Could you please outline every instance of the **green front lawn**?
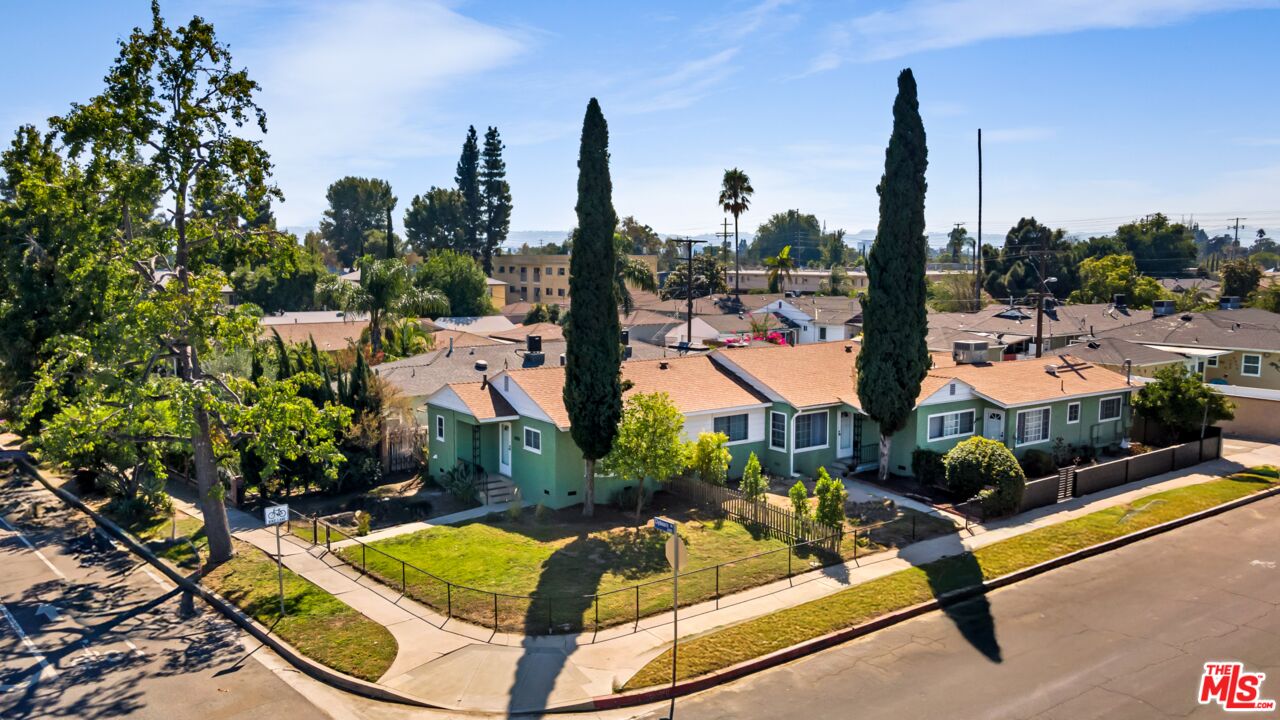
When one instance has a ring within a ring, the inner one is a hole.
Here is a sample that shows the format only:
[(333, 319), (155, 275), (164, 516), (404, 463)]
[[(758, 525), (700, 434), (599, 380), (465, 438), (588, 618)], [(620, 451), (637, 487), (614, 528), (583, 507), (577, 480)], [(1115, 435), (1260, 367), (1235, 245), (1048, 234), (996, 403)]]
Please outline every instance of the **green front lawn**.
[(112, 513), (110, 503), (102, 508), (102, 512), (131, 534), (143, 541), (152, 552), (176, 566), (193, 571), (200, 565), (199, 553), (204, 551), (207, 546), (202, 521), (181, 512), (167, 513), (145, 518), (122, 517)]
[[(433, 528), (372, 543), (368, 552), (357, 546), (340, 549), (343, 558), (397, 589), (404, 582), (412, 598), (481, 625), (493, 626), (495, 610), (493, 591), (498, 593), (497, 614), (500, 629), (535, 634), (595, 628), (597, 604), (592, 595), (599, 593), (599, 625), (618, 624), (670, 609), (672, 590), (664, 548), (667, 535), (647, 527), (638, 530), (602, 520), (587, 522), (570, 514), (539, 522), (528, 511), (519, 521), (499, 520)], [(737, 521), (702, 519), (694, 512), (682, 517), (681, 534), (687, 543), (690, 559), (680, 578), (680, 600), (682, 605), (716, 597), (717, 579), (715, 570), (697, 570), (732, 561), (719, 571), (719, 593), (726, 594), (785, 577), (788, 571), (787, 542), (755, 534)], [(410, 568), (403, 575), (400, 560), (455, 584), (451, 591), (445, 583)], [(807, 570), (814, 558), (792, 558), (794, 572)], [(768, 551), (777, 551), (759, 558), (742, 559)]]
[[(1277, 483), (1277, 468), (1262, 466), (1225, 478), (1145, 496), (1127, 505), (1104, 509), (1067, 522), (1038, 529), (964, 554), (948, 557), (863, 583), (830, 596), (709, 633), (681, 643), (677, 673), (681, 680), (706, 674), (929, 600), (939, 594), (971, 585), (1267, 489)], [(629, 691), (670, 681), (671, 656), (668, 650), (645, 666), (623, 686)]]
[(372, 682), (377, 681), (391, 665), (397, 653), (397, 643), (389, 631), (312, 583), (288, 570), (284, 570), (285, 617), (281, 620), (277, 568), (273, 558), (251, 545), (236, 540), (236, 557), (205, 574), (204, 581), (207, 586), (229, 600), (305, 655), (335, 670)]

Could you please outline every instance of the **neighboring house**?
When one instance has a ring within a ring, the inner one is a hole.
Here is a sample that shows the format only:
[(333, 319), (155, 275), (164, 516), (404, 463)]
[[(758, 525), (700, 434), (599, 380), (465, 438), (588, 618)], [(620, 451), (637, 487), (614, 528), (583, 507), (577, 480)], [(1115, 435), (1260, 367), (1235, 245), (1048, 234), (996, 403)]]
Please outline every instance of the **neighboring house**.
[[(797, 269), (790, 272), (790, 278), (781, 279), (781, 291), (807, 295), (819, 292), (830, 279), (831, 271), (827, 269)], [(762, 292), (768, 289), (768, 270), (763, 268), (741, 269), (739, 282), (735, 286), (735, 272), (731, 267), (727, 272), (727, 284), (731, 289), (736, 288), (744, 292)], [(846, 268), (847, 286), (855, 292), (865, 291), (870, 283), (864, 268)], [(926, 279), (932, 282), (938, 281), (949, 272), (964, 272), (960, 271), (931, 268), (925, 272)]]
[(431, 320), (430, 325), (437, 329), (456, 330), (482, 335), (490, 335), (511, 330), (517, 326), (503, 315), (490, 315), (492, 316), (454, 317), (442, 317)]
[(368, 320), (340, 322), (275, 324), (263, 325), (260, 332), (260, 339), (270, 341), (274, 340), (274, 334), (278, 333), (285, 344), (309, 344), (314, 341), (319, 351), (331, 353), (343, 351), (358, 343), (362, 334), (368, 329)]
[(507, 303), (507, 292), (508, 284), (501, 280), (486, 277), (486, 287), (487, 293), (494, 308), (503, 308)]
[(769, 303), (752, 314), (770, 313), (791, 331), (789, 341), (793, 344), (803, 344), (841, 340), (854, 338), (860, 333), (862, 318), (861, 302), (856, 298), (841, 296), (807, 296), (779, 299)]
[(1246, 308), (1198, 313), (1181, 313), (1152, 319), (1146, 322), (1101, 333), (1103, 337), (1114, 338), (1194, 358), (1206, 381), (1210, 383), (1280, 391), (1280, 315), (1258, 309)]
[[(941, 330), (962, 331), (984, 336), (1005, 347), (1005, 358), (1033, 355), (1036, 332), (1036, 311), (1035, 307), (992, 305), (976, 313), (929, 312), (928, 319), (930, 333)], [(1114, 329), (1143, 322), (1153, 317), (1153, 311), (1127, 308), (1122, 303), (1072, 304), (1052, 303), (1046, 307), (1043, 319), (1044, 346), (1046, 352), (1057, 350), (1079, 340), (1095, 336)]]
[(1193, 371), (1197, 369), (1197, 358), (1112, 337), (1105, 337), (1085, 340), (1068, 346), (1065, 351), (1075, 358), (1121, 373), (1144, 377), (1153, 377), (1157, 370), (1168, 366), (1182, 365)]
[[(709, 354), (623, 364), (627, 393), (665, 391), (685, 417), (687, 438), (707, 430), (723, 432), (730, 438), (730, 477), (738, 477), (752, 451), (768, 471), (783, 476), (813, 476), (821, 466), (837, 471), (878, 466), (876, 425), (862, 412), (856, 393), (856, 342), (831, 342), (794, 346), (771, 346), (714, 351)], [(911, 421), (892, 439), (891, 473), (910, 476), (912, 452), (919, 447), (944, 452), (975, 433), (1006, 443), (1019, 457), (1032, 448), (1051, 452), (1057, 444), (1100, 448), (1116, 445), (1127, 437), (1130, 386), (1123, 375), (1064, 356), (1002, 363), (955, 364), (949, 355), (939, 355), (922, 388)], [(528, 500), (557, 508), (579, 503), (582, 478), (582, 457), (572, 440), (563, 400), (564, 368), (552, 366), (533, 370), (509, 369), (474, 382), (444, 385), (427, 398), (427, 420), (432, 432), (431, 473), (443, 472), (461, 462), (476, 463), (488, 473), (510, 478)], [(597, 501), (605, 504), (621, 486), (617, 480), (601, 478)]]
[(1196, 290), (1202, 291), (1211, 299), (1217, 297), (1221, 289), (1221, 282), (1206, 278), (1161, 278), (1156, 281), (1168, 292), (1178, 294)]
[(1025, 341), (1027, 337), (1005, 334), (999, 339), (986, 335), (981, 335), (967, 331), (943, 327), (935, 327), (931, 325), (928, 329), (926, 340), (928, 350), (933, 353), (951, 353), (958, 343), (969, 343), (971, 347), (981, 344), (987, 345), (986, 358), (987, 362), (998, 362), (1004, 359), (1008, 343)]

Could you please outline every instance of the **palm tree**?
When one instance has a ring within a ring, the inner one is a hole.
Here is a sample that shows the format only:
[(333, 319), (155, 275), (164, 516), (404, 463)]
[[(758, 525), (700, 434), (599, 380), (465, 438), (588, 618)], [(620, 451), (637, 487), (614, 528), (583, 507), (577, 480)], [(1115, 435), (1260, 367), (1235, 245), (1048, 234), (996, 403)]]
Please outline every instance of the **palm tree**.
[(630, 290), (631, 286), (642, 291), (656, 292), (658, 288), (655, 276), (646, 264), (620, 253), (617, 263), (617, 273), (615, 279), (615, 293), (618, 300), (619, 308), (624, 315), (630, 315), (634, 310), (634, 300)]
[(774, 293), (782, 291), (782, 281), (789, 281), (793, 270), (797, 267), (796, 262), (790, 255), (791, 245), (783, 246), (777, 256), (766, 258), (763, 262), (767, 269), (768, 290)]
[(384, 344), (386, 359), (396, 359), (410, 357), (432, 350), (433, 340), (431, 335), (425, 331), (420, 323), (414, 319), (405, 318), (389, 323), (384, 333), (385, 337)]
[(734, 260), (735, 274), (734, 289), (735, 293), (739, 293), (740, 284), (738, 278), (740, 274), (739, 253), (739, 216), (749, 209), (750, 199), (754, 192), (747, 174), (736, 167), (725, 171), (719, 196), (719, 201), (724, 211), (733, 215), (734, 221)]
[(448, 312), (448, 300), (444, 295), (431, 288), (418, 288), (414, 283), (409, 266), (401, 259), (376, 259), (364, 256), (359, 262), (361, 274), (359, 284), (341, 281), (334, 275), (326, 275), (317, 286), (317, 295), (322, 303), (349, 313), (367, 313), (369, 317), (369, 335), (372, 353), (376, 357), (382, 352), (383, 327), (398, 318), (415, 317), (419, 315), (440, 315)]

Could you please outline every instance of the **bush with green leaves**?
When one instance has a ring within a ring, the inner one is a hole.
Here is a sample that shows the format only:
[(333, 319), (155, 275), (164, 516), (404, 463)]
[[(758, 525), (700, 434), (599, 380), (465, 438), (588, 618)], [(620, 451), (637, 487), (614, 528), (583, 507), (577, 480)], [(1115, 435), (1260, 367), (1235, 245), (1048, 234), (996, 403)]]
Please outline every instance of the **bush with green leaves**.
[[(1015, 511), (1021, 500), (1026, 481), (1026, 477), (1015, 456), (1003, 443), (980, 437), (974, 437), (961, 442), (946, 454), (944, 461), (946, 468), (948, 487), (960, 497), (969, 498), (976, 496), (981, 500), (984, 514), (999, 515)], [(983, 491), (984, 486), (992, 486), (993, 490)]]
[(1222, 420), (1234, 419), (1234, 406), (1231, 401), (1201, 380), (1200, 376), (1180, 363), (1157, 370), (1154, 375), (1154, 381), (1145, 384), (1132, 399), (1133, 408), (1137, 414), (1169, 431), (1177, 441), (1198, 438), (1204, 420), (1211, 426)]
[(913, 451), (911, 466), (913, 475), (917, 481), (926, 486), (941, 485), (945, 484), (945, 468), (943, 462), (943, 454), (926, 448), (918, 448)]
[(739, 489), (743, 498), (751, 502), (757, 502), (762, 501), (769, 485), (763, 476), (759, 460), (753, 451), (747, 461)]
[(354, 518), (356, 522), (356, 536), (361, 537), (368, 535), (371, 529), (371, 514), (363, 510), (359, 510), (354, 513)]
[(1011, 464), (1019, 476), (1023, 474), (1016, 458), (1008, 448), (1000, 442), (980, 437), (972, 437), (956, 445), (944, 457), (947, 487), (953, 493), (962, 499), (972, 498), (985, 486), (994, 485), (997, 474), (1008, 471), (1007, 465)]
[(1046, 451), (1035, 449), (1025, 451), (1020, 464), (1026, 476), (1032, 478), (1043, 478), (1057, 473), (1058, 465), (1052, 454)]
[(824, 467), (820, 467), (815, 487), (815, 494), (818, 499), (815, 518), (819, 522), (838, 527), (842, 526), (845, 520), (845, 505), (848, 498), (848, 494), (842, 482), (838, 479), (831, 477)]
[(440, 473), (438, 484), (452, 496), (462, 502), (473, 504), (479, 504), (479, 492), (478, 488), (479, 474), (471, 464), (460, 462), (453, 467)]
[(808, 501), (808, 492), (802, 481), (798, 480), (788, 491), (788, 496), (792, 504), (792, 508), (797, 518), (804, 519), (811, 519), (812, 511)]
[(717, 485), (724, 485), (726, 481), (731, 455), (727, 448), (728, 437), (722, 433), (714, 432), (712, 433), (700, 433), (691, 450), (689, 464), (703, 481), (709, 483)]

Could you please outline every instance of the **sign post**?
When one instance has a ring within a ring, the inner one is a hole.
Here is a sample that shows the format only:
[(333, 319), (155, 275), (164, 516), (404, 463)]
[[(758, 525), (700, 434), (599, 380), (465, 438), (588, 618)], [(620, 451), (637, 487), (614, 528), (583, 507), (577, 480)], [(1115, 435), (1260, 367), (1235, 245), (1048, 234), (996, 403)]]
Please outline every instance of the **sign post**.
[(280, 615), (282, 619), (285, 615), (285, 606), (283, 584), (282, 552), (281, 547), (280, 525), (286, 522), (288, 518), (288, 508), (287, 503), (265, 507), (264, 512), (264, 523), (269, 526), (274, 525), (277, 543), (277, 558), (280, 605)]
[(678, 619), (678, 580), (681, 564), (687, 560), (687, 549), (678, 534), (678, 526), (673, 520), (656, 516), (653, 520), (653, 525), (656, 529), (671, 534), (665, 546), (665, 555), (673, 569), (673, 634), (672, 657), (672, 690), (669, 713), (667, 720), (674, 720), (675, 696), (675, 687), (677, 679)]

